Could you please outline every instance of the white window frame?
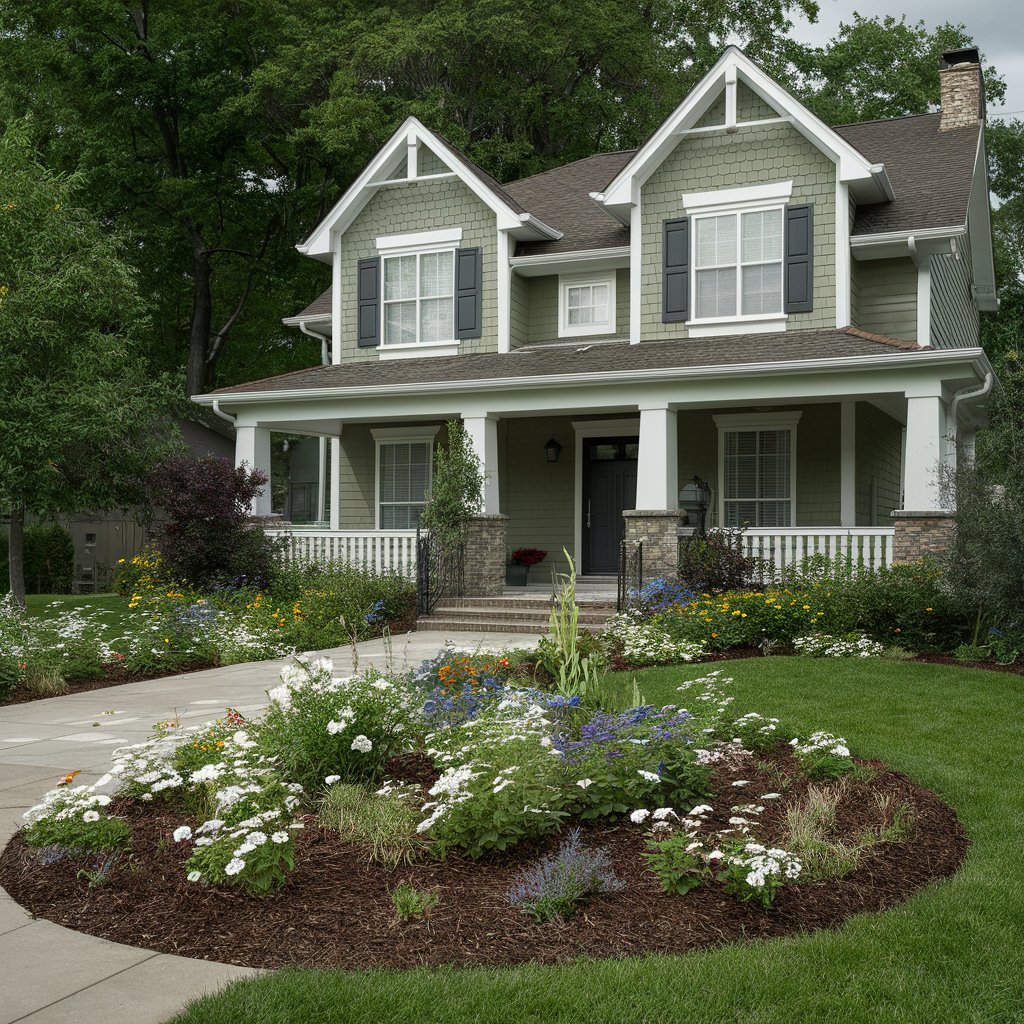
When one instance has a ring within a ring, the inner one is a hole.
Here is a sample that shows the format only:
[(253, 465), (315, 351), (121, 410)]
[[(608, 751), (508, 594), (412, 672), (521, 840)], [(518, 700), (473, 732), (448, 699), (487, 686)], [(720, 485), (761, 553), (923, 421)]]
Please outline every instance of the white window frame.
[[(374, 520), (374, 528), (381, 531), (381, 448), (386, 445), (409, 443), (425, 443), (429, 445), (426, 491), (429, 492), (432, 481), (433, 453), (437, 435), (442, 427), (438, 426), (420, 428), (396, 427), (372, 428), (371, 433), (375, 443)], [(404, 502), (388, 504), (413, 504)]]
[[(790, 503), (790, 527), (796, 526), (797, 506), (797, 447), (798, 433), (797, 426), (802, 415), (802, 410), (770, 413), (735, 414), (722, 414), (713, 416), (718, 432), (718, 522), (725, 527), (726, 521), (725, 509), (727, 501), (746, 500), (726, 497), (726, 435), (731, 432), (746, 431), (769, 431), (788, 430), (790, 434), (790, 491), (788, 499)], [(772, 529), (753, 525), (750, 529)], [(787, 500), (775, 498), (770, 500)]]
[[(604, 274), (588, 274), (558, 275), (558, 337), (585, 337), (615, 333), (617, 328), (616, 271)], [(570, 288), (581, 286), (606, 286), (608, 290), (608, 321), (603, 324), (589, 324), (569, 325), (568, 320), (568, 292)]]
[[(789, 316), (784, 312), (785, 295), (785, 208), (792, 196), (792, 180), (709, 192), (682, 194), (684, 212), (691, 218), (689, 265), (690, 269), (690, 306), (693, 316), (687, 323), (688, 335), (695, 338), (725, 334), (756, 333), (784, 330)], [(780, 312), (770, 314), (742, 314), (742, 266), (759, 265), (771, 261), (757, 260), (745, 264), (741, 261), (742, 245), (742, 214), (781, 210), (782, 222), (781, 283)], [(697, 317), (697, 221), (704, 219), (732, 214), (737, 220), (736, 247), (736, 263), (727, 265), (736, 267), (736, 313), (730, 316)]]

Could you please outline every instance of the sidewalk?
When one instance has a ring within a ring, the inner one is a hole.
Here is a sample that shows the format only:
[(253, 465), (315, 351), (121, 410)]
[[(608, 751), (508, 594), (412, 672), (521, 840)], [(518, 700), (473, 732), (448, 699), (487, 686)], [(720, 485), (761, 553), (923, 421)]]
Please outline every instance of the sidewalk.
[[(191, 726), (216, 717), (230, 706), (251, 717), (265, 705), (265, 690), (274, 685), (285, 659), (209, 670), (0, 708), (0, 849), (20, 826), (22, 813), (69, 771), (82, 770), (77, 782), (92, 782), (107, 770), (112, 749), (150, 737), (152, 723), (176, 717)], [(258, 973), (251, 969), (195, 960), (117, 944), (32, 918), (0, 888), (0, 1024), (28, 1021), (32, 1024), (161, 1024), (190, 1000), (235, 979)], [(423, 631), (392, 638), (391, 653), (396, 668), (414, 666), (437, 653), (447, 640), (462, 648), (489, 650), (536, 645), (537, 635), (447, 633)], [(389, 654), (382, 639), (358, 644), (359, 666), (386, 666)], [(331, 657), (339, 673), (352, 671), (352, 649), (341, 648), (310, 655)]]

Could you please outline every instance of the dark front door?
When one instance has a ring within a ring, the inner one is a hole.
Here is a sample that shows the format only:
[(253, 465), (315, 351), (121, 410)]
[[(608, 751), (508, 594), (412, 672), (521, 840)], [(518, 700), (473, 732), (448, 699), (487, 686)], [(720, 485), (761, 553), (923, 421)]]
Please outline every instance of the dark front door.
[(638, 437), (618, 437), (589, 439), (584, 442), (583, 461), (583, 556), (582, 572), (592, 574), (614, 574), (618, 571), (619, 551), (623, 533), (622, 512), (635, 507), (637, 478)]

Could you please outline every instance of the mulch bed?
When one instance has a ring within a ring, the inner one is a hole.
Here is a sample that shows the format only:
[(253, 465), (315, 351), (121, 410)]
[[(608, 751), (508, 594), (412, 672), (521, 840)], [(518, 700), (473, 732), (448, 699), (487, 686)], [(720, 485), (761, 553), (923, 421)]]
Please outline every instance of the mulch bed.
[[(559, 846), (558, 837), (518, 848), (508, 855), (472, 861), (451, 854), (446, 861), (426, 860), (390, 871), (370, 862), (364, 849), (342, 842), (310, 820), (297, 840), (297, 868), (283, 889), (263, 899), (186, 882), (182, 868), (190, 844), (170, 842), (171, 830), (188, 818), (165, 807), (129, 805), (123, 809), (133, 829), (132, 859), (116, 870), (105, 885), (92, 890), (78, 873), (83, 863), (65, 860), (44, 868), (17, 835), (0, 856), (0, 883), (34, 915), (107, 939), (169, 953), (261, 968), (295, 965), (349, 968), (557, 963), (583, 956), (597, 958), (656, 953), (672, 954), (749, 939), (784, 936), (837, 925), (854, 914), (887, 910), (934, 880), (954, 874), (970, 844), (953, 811), (933, 794), (873, 761), (876, 774), (870, 779), (850, 778), (850, 796), (840, 807), (839, 832), (849, 836), (877, 818), (876, 793), (890, 794), (913, 807), (914, 821), (910, 840), (871, 846), (854, 872), (839, 880), (786, 887), (769, 912), (727, 896), (717, 882), (706, 884), (684, 897), (664, 893), (642, 859), (644, 830), (628, 823), (585, 824), (586, 844), (607, 848), (624, 890), (591, 898), (573, 919), (538, 924), (507, 903), (505, 895), (524, 866)], [(751, 762), (718, 773), (712, 803), (722, 828), (730, 805), (750, 800), (779, 786), (777, 768), (790, 769), (789, 755), (781, 753), (768, 761)], [(438, 893), (440, 900), (428, 920), (399, 923), (388, 894), (404, 881)], [(769, 840), (779, 835), (783, 816), (782, 800), (767, 805), (757, 834)], [(796, 780), (785, 793), (787, 801), (807, 787)], [(411, 761), (408, 773), (423, 775), (424, 765)], [(729, 785), (740, 777), (752, 782), (740, 790)]]
[(1017, 662), (1010, 664), (1002, 664), (992, 661), (961, 661), (950, 654), (940, 653), (919, 653), (912, 659), (921, 662), (964, 668), (984, 669), (990, 671), (1005, 672), (1013, 674), (1024, 675), (1024, 662)]

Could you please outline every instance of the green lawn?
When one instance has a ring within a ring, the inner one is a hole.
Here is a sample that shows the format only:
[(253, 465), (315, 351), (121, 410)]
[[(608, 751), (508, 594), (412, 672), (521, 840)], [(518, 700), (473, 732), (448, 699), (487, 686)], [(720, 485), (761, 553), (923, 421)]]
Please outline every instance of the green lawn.
[(27, 595), (26, 600), (26, 611), (30, 616), (42, 618), (53, 618), (64, 612), (76, 609), (101, 611), (105, 613), (103, 621), (108, 624), (110, 631), (116, 630), (130, 613), (125, 600), (119, 594), (104, 594), (64, 595)]
[[(737, 678), (735, 711), (757, 710), (776, 715), (798, 729), (824, 728), (848, 737), (855, 755), (881, 758), (933, 789), (956, 808), (975, 845), (957, 877), (931, 886), (894, 911), (854, 918), (839, 929), (794, 939), (752, 943), (688, 955), (499, 970), (420, 970), (401, 973), (292, 970), (239, 984), (189, 1005), (176, 1024), (287, 1024), (302, 1020), (343, 1024), (532, 1022), (598, 1024), (684, 1022), (938, 1024), (1024, 1021), (1024, 788), (1022, 784), (1021, 717), (1024, 677), (1007, 674), (900, 662), (777, 658), (734, 662), (724, 667)], [(693, 666), (636, 673), (648, 700), (671, 702), (678, 681), (701, 673)]]

